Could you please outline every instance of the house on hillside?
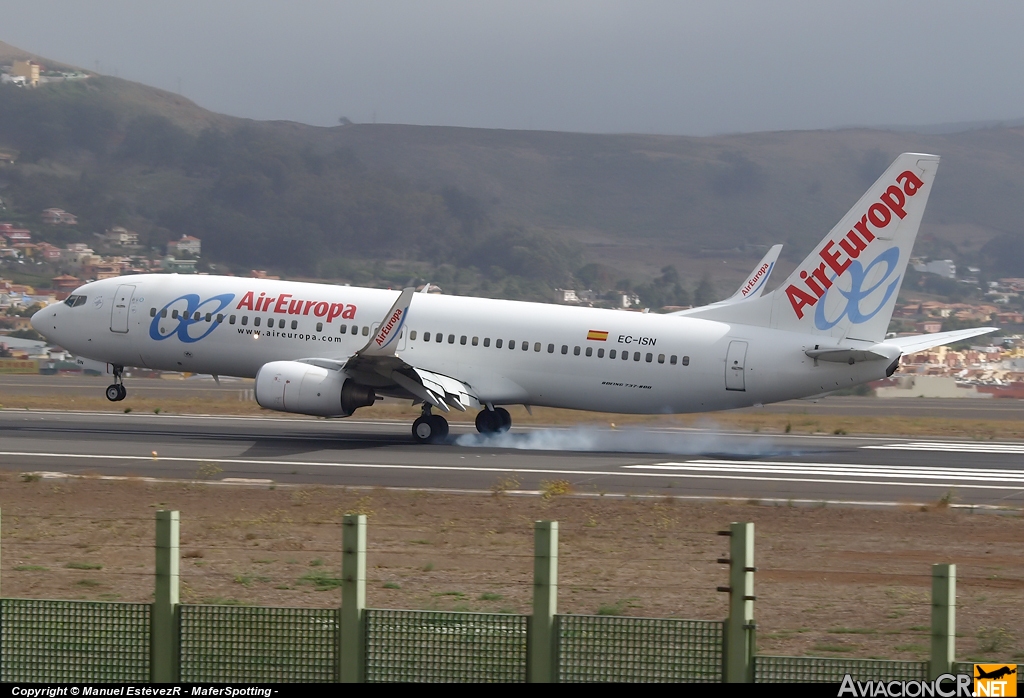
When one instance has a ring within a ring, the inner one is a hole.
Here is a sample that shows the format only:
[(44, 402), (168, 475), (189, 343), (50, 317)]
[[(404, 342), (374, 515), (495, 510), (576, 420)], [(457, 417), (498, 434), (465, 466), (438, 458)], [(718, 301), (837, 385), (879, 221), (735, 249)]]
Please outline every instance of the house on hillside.
[(14, 61), (10, 73), (13, 78), (22, 78), (25, 86), (36, 87), (39, 83), (41, 66), (38, 62), (31, 60), (25, 61)]
[(168, 255), (181, 255), (188, 254), (195, 258), (201, 257), (201, 239), (187, 235), (183, 235), (180, 239), (176, 241), (169, 242), (167, 246), (167, 251)]
[(77, 225), (77, 217), (59, 208), (50, 208), (43, 210), (41, 218), (43, 223), (49, 225)]
[(161, 262), (161, 268), (170, 273), (196, 273), (196, 260), (192, 259), (177, 259), (171, 255), (167, 255)]
[(138, 234), (123, 227), (119, 226), (115, 226), (104, 233), (103, 238), (107, 244), (125, 247), (138, 245)]
[(36, 244), (37, 254), (37, 259), (50, 263), (59, 262), (62, 254), (62, 250), (56, 246), (46, 242), (41, 242)]

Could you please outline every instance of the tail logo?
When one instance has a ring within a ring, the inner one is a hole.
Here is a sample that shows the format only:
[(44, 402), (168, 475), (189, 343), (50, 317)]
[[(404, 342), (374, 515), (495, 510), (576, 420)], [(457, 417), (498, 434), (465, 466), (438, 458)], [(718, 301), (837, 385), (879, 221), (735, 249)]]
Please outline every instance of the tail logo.
[[(855, 260), (878, 238), (872, 230), (876, 232), (907, 216), (906, 206), (908, 199), (916, 195), (924, 187), (924, 182), (908, 169), (896, 177), (897, 184), (890, 185), (842, 238), (826, 240), (817, 252), (817, 266), (803, 269), (798, 273), (804, 288), (793, 284), (787, 285), (785, 293), (798, 319), (804, 318), (804, 308), (815, 306), (826, 294), (837, 276), (843, 275), (845, 271), (860, 266)], [(816, 318), (821, 317), (821, 313), (816, 313)]]
[[(821, 331), (830, 330), (847, 316), (852, 324), (860, 324), (868, 321), (884, 308), (898, 287), (901, 276), (899, 275), (888, 284), (882, 297), (873, 310), (866, 312), (861, 308), (861, 303), (881, 288), (898, 267), (900, 252), (899, 248), (895, 246), (884, 251), (866, 266), (855, 260), (851, 261), (848, 268), (851, 288), (847, 291), (831, 283), (817, 306), (814, 318), (815, 326)], [(842, 311), (836, 318), (831, 320), (826, 317), (825, 309), (827, 297), (833, 290), (838, 291), (847, 301)], [(864, 288), (864, 282), (876, 265), (886, 264), (885, 273), (868, 288)], [(833, 274), (831, 282), (837, 277)]]

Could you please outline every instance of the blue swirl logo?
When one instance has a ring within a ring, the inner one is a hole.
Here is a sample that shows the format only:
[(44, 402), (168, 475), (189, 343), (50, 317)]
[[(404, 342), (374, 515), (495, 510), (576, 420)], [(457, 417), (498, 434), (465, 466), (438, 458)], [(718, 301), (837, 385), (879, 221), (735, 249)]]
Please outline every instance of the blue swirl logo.
[[(171, 301), (158, 311), (151, 324), (149, 334), (153, 340), (160, 341), (176, 335), (182, 343), (195, 343), (208, 335), (220, 324), (215, 316), (233, 300), (234, 294), (226, 293), (203, 300), (196, 294), (185, 294)], [(169, 311), (176, 305), (169, 317), (164, 317), (164, 313)], [(208, 313), (212, 316), (208, 323), (205, 318)], [(177, 317), (173, 317), (173, 311), (177, 311)], [(180, 307), (184, 300), (185, 308)], [(205, 332), (199, 330), (205, 327)]]
[[(882, 287), (898, 266), (900, 254), (899, 247), (892, 247), (880, 254), (865, 267), (859, 261), (853, 260), (848, 269), (850, 276), (850, 290), (846, 291), (834, 285), (828, 289), (817, 305), (815, 313), (815, 326), (820, 330), (830, 330), (847, 316), (852, 324), (861, 324), (873, 318), (887, 303), (897, 288), (901, 278), (900, 274), (889, 283), (883, 296), (874, 309), (866, 312), (861, 307), (862, 301)], [(828, 293), (834, 290), (838, 291), (847, 301), (841, 313), (833, 320), (826, 319), (825, 308)], [(867, 289), (862, 286), (872, 270), (880, 264), (886, 264), (885, 273)], [(832, 275), (832, 280), (836, 280), (836, 275)]]

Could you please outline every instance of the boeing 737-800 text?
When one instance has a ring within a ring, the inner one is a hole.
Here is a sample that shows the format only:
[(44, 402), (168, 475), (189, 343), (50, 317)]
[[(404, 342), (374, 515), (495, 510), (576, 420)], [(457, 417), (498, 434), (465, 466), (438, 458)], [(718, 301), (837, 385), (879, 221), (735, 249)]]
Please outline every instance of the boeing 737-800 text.
[(884, 338), (940, 159), (926, 154), (902, 154), (774, 293), (762, 293), (779, 251), (774, 247), (732, 298), (705, 307), (664, 315), (499, 300), (283, 281), (196, 275), (139, 275), (86, 283), (65, 301), (39, 310), (31, 319), (36, 330), (77, 355), (108, 364), (115, 380), (106, 393), (111, 400), (124, 399), (123, 366), (255, 378), (255, 398), (265, 409), (342, 418), (386, 395), (421, 403), (424, 414), (413, 423), (413, 437), (421, 443), (442, 440), (449, 428), (441, 413), (478, 408), (476, 427), (484, 433), (508, 430), (512, 421), (502, 405), (517, 404), (628, 413), (677, 413), (729, 409), (825, 393), (892, 375), (902, 355), (991, 331), (990, 327), (888, 339)]

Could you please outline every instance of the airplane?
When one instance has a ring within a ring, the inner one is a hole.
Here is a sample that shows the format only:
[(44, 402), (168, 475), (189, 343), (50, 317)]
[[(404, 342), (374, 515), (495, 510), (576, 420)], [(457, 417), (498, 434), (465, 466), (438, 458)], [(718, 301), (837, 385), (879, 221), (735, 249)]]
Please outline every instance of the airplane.
[(1016, 668), (1012, 669), (1007, 665), (987, 673), (976, 664), (975, 669), (977, 673), (977, 678), (982, 679), (992, 679), (997, 680), (1016, 673)]
[(443, 443), (449, 431), (445, 413), (477, 409), (476, 428), (483, 434), (507, 432), (512, 422), (507, 405), (541, 406), (621, 413), (664, 414), (723, 410), (817, 395), (893, 375), (901, 356), (996, 330), (986, 327), (886, 339), (886, 333), (939, 163), (938, 155), (902, 153), (779, 287), (766, 294), (758, 270), (766, 277), (778, 252), (770, 253), (731, 300), (668, 315), (423, 293), (286, 281), (203, 275), (146, 274), (100, 280), (82, 285), (63, 302), (49, 305), (31, 317), (34, 329), (79, 356), (106, 364), (115, 381), (105, 393), (112, 402), (125, 399), (124, 366), (254, 378), (256, 402), (266, 409), (327, 417), (346, 417), (386, 396), (411, 400), (423, 410), (411, 427), (417, 443)]

